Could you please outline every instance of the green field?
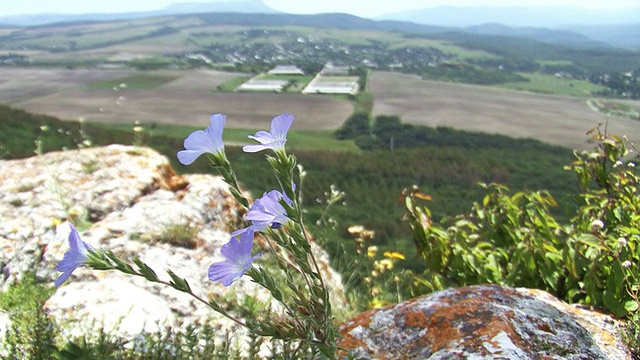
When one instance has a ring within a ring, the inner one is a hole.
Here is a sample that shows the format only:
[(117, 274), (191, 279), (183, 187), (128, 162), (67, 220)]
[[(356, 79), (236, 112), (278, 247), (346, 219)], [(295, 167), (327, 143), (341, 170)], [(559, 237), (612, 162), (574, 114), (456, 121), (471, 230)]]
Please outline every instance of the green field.
[(497, 86), (509, 89), (534, 92), (538, 93), (586, 97), (592, 96), (593, 93), (606, 89), (605, 87), (591, 83), (585, 80), (578, 80), (537, 73), (519, 73), (530, 81), (522, 82), (504, 83)]
[[(346, 152), (353, 152), (357, 153), (361, 150), (351, 141), (344, 141), (336, 140), (333, 135), (333, 131), (293, 131), (289, 133), (287, 145), (294, 151), (323, 151)], [(203, 130), (205, 123), (200, 127), (165, 124), (153, 124), (142, 122), (140, 124), (144, 129), (144, 138), (167, 137), (175, 139), (184, 139), (192, 132), (198, 130)], [(223, 141), (229, 146), (239, 146), (254, 143), (248, 136), (254, 134), (257, 130), (253, 129), (226, 128), (223, 134)], [(107, 131), (115, 130), (133, 134), (133, 130), (134, 124), (125, 124), (117, 123), (111, 124), (97, 123), (93, 123), (92, 126), (98, 129), (104, 129)]]
[(251, 78), (250, 74), (245, 76), (240, 76), (232, 78), (217, 86), (216, 90), (218, 91), (225, 92), (233, 92), (239, 86), (250, 79)]

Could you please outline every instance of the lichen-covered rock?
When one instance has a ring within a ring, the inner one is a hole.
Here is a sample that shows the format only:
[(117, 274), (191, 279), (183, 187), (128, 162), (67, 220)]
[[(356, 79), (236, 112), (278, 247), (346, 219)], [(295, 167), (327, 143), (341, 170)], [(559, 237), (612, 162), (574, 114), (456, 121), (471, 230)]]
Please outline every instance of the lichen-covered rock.
[(340, 331), (343, 336), (339, 346), (350, 350), (356, 359), (584, 359), (629, 359), (630, 355), (619, 334), (620, 328), (618, 323), (606, 315), (564, 304), (543, 291), (507, 288), (493, 285), (483, 285), (443, 290), (391, 306), (362, 313), (342, 325)]
[[(35, 271), (38, 278), (52, 284), (58, 274), (53, 270), (68, 248), (67, 239), (69, 228), (64, 222), (71, 219), (78, 226), (82, 240), (97, 248), (110, 249), (123, 258), (138, 257), (152, 267), (162, 280), (170, 280), (165, 270), (170, 269), (188, 281), (193, 291), (204, 298), (215, 299), (230, 311), (249, 296), (268, 308), (271, 301), (268, 292), (246, 278), (240, 278), (230, 289), (208, 280), (207, 271), (210, 263), (223, 260), (219, 249), (230, 239), (230, 232), (242, 226), (246, 210), (237, 203), (220, 177), (208, 175), (176, 175), (167, 158), (148, 148), (113, 145), (106, 147), (51, 153), (22, 160), (0, 161), (0, 249), (0, 283), (4, 289), (30, 271)], [(225, 330), (238, 330), (232, 321), (216, 314), (197, 300), (175, 290), (116, 272), (93, 271), (87, 268), (79, 268), (67, 282), (56, 291), (46, 304), (48, 311), (69, 335), (80, 335), (101, 327), (113, 334), (129, 337), (143, 331), (155, 331), (164, 326), (179, 327), (208, 321), (224, 335)], [(346, 306), (339, 274), (329, 267), (327, 254), (316, 244), (311, 244), (331, 288), (333, 305), (337, 308)], [(258, 238), (257, 246), (266, 243)]]

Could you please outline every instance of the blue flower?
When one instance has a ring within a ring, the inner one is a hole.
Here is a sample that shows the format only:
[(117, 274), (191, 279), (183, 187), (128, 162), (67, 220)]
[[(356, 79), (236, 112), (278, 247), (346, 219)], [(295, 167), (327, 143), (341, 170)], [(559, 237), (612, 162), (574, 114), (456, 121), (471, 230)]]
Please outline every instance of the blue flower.
[(270, 149), (276, 152), (282, 151), (284, 150), (284, 146), (287, 140), (286, 135), (294, 120), (294, 116), (290, 114), (284, 113), (272, 119), (270, 132), (263, 131), (259, 131), (253, 136), (248, 137), (259, 142), (261, 144), (247, 145), (243, 146), (243, 151), (250, 153), (258, 152), (263, 150)]
[(286, 224), (289, 220), (287, 216), (286, 210), (280, 202), (283, 198), (287, 204), (292, 205), (293, 203), (286, 194), (276, 190), (273, 190), (264, 194), (262, 198), (256, 199), (250, 208), (245, 218), (253, 223), (247, 228), (237, 230), (231, 234), (232, 236), (236, 236), (250, 230), (252, 231), (259, 232), (265, 231), (269, 227), (276, 229)]
[(182, 150), (177, 153), (177, 157), (180, 163), (184, 165), (188, 165), (192, 163), (201, 155), (206, 152), (215, 155), (223, 153), (224, 149), (224, 145), (222, 138), (223, 129), (225, 124), (226, 116), (221, 114), (215, 114), (210, 116), (211, 125), (204, 130), (198, 130), (192, 133), (185, 139), (184, 144), (185, 150)]
[(69, 244), (69, 250), (64, 255), (62, 260), (60, 261), (55, 270), (62, 273), (55, 282), (54, 286), (58, 287), (67, 280), (75, 269), (85, 264), (88, 259), (89, 251), (95, 251), (90, 245), (81, 240), (77, 231), (73, 225), (70, 225), (71, 231), (68, 238)]
[(241, 234), (239, 239), (232, 237), (229, 242), (222, 246), (221, 250), (221, 254), (226, 260), (214, 263), (209, 267), (208, 276), (211, 281), (220, 281), (226, 287), (230, 286), (233, 282), (241, 277), (245, 272), (249, 270), (253, 261), (262, 255), (262, 252), (252, 257), (251, 254), (253, 243), (254, 231), (246, 231)]

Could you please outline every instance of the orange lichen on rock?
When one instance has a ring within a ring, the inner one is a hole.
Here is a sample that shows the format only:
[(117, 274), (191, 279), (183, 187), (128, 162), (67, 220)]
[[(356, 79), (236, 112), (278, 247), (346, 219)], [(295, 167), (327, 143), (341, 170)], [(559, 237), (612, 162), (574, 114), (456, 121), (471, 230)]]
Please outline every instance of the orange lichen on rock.
[(609, 349), (603, 349), (587, 330), (568, 314), (549, 304), (516, 290), (493, 285), (481, 285), (440, 291), (399, 304), (365, 312), (344, 323), (340, 330), (343, 337), (339, 346), (350, 351), (355, 358), (384, 359), (504, 358), (572, 358), (607, 359), (605, 352)]

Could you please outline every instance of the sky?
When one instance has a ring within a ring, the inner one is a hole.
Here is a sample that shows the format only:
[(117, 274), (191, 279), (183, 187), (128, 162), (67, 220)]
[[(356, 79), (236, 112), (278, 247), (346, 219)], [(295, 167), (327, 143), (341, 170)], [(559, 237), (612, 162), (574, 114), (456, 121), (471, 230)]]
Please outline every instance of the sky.
[[(338, 12), (348, 13), (363, 17), (373, 17), (385, 14), (409, 10), (441, 6), (576, 6), (589, 9), (639, 8), (639, 0), (395, 0), (391, 1), (387, 0), (261, 0), (267, 5), (276, 10), (288, 13), (299, 14)], [(76, 14), (83, 13), (108, 13), (157, 10), (172, 3), (187, 2), (187, 3), (232, 1), (236, 0), (110, 0), (106, 1), (84, 0), (0, 0), (0, 16), (45, 13)]]

